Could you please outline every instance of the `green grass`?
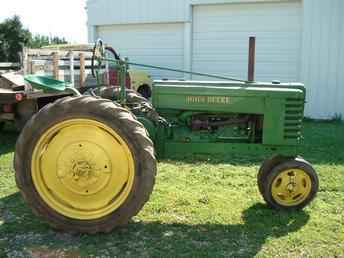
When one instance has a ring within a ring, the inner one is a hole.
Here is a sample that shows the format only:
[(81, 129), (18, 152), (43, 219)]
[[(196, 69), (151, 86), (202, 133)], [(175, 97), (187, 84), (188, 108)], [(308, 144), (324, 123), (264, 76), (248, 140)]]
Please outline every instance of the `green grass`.
[(287, 213), (275, 211), (267, 208), (258, 192), (256, 184), (256, 172), (263, 157), (212, 157), (208, 159), (175, 161), (166, 160), (160, 163), (155, 189), (149, 202), (127, 227), (120, 228), (110, 234), (86, 235), (72, 235), (54, 232), (42, 221), (35, 217), (23, 202), (15, 185), (12, 166), (13, 151), (16, 135), (10, 132), (2, 133), (0, 139), (0, 257), (97, 257), (269, 257), (344, 257), (344, 125), (339, 123), (324, 123), (306, 122), (305, 127), (305, 143), (301, 154), (313, 164), (319, 175), (320, 181), (320, 190), (315, 201), (303, 211)]

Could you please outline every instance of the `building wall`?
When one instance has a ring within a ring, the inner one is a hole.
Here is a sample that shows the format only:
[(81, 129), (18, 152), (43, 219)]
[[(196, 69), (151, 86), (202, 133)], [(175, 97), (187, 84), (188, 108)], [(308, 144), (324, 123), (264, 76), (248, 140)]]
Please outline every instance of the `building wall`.
[(88, 0), (87, 7), (88, 5), (88, 18), (89, 16), (88, 25), (128, 24), (143, 23), (156, 23), (179, 22), (184, 22), (187, 16), (186, 12), (187, 0), (114, 0)]
[[(169, 67), (174, 67), (180, 69), (184, 69), (184, 42), (183, 23), (154, 23), (148, 24), (133, 24), (107, 25), (98, 27), (97, 32), (99, 37), (107, 43), (115, 47), (116, 51), (123, 57), (129, 57), (131, 62), (156, 65), (163, 65)], [(153, 78), (183, 78), (183, 74), (152, 69), (148, 71)]]
[(303, 12), (304, 12), (302, 64), (301, 75), (301, 81), (305, 83), (308, 93), (308, 102), (306, 112), (310, 116), (318, 118), (332, 118), (341, 115), (344, 119), (344, 18), (343, 14), (344, 8), (344, 0), (330, 0), (326, 1), (320, 0), (304, 0), (304, 5)]
[[(344, 6), (344, 0), (301, 0), (303, 5), (302, 20), (302, 38), (300, 43), (302, 47), (299, 68), (301, 81), (305, 83), (308, 93), (306, 115), (315, 118), (332, 118), (339, 115), (344, 116), (344, 20), (342, 13)], [(269, 2), (295, 2), (295, 0), (175, 0), (94, 0), (87, 0), (88, 12), (89, 40), (93, 41), (97, 36), (98, 26), (120, 24), (176, 23), (184, 23), (184, 68), (188, 70), (192, 68), (193, 53), (192, 49), (193, 45), (193, 23), (192, 6), (206, 4)]]
[(254, 36), (257, 38), (256, 57), (255, 61), (256, 65), (255, 79), (259, 81), (266, 81), (279, 80), (283, 82), (300, 81), (300, 64), (302, 25), (302, 5), (300, 1), (298, 2), (291, 2), (249, 3), (245, 4), (239, 3), (226, 4), (194, 5), (193, 10), (192, 69), (195, 71), (205, 72), (227, 76), (229, 75), (241, 78), (247, 78), (248, 68), (248, 41), (249, 37)]
[(240, 3), (265, 2), (287, 2), (291, 0), (114, 0), (87, 0), (88, 16), (88, 26), (99, 25), (147, 23), (185, 22), (191, 19), (190, 10), (191, 5), (207, 4)]

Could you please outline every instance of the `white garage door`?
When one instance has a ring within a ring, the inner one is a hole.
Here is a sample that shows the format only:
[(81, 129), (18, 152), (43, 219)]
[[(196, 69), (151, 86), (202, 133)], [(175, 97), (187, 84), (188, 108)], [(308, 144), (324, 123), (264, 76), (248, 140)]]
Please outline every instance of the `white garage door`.
[(195, 6), (193, 11), (194, 17), (193, 40), (193, 70), (197, 71), (215, 73), (225, 75), (230, 75), (247, 79), (248, 53), (248, 38), (255, 35), (257, 39), (256, 46), (256, 79), (266, 81), (276, 80), (287, 81), (300, 81), (301, 28), (302, 6), (300, 2), (291, 2), (289, 3), (266, 3), (244, 4), (206, 5)]
[[(103, 41), (112, 45), (114, 49), (120, 53), (121, 57), (129, 57), (129, 60), (134, 62), (173, 67), (183, 69), (184, 55), (183, 51), (184, 43), (184, 35), (183, 24), (174, 23), (176, 24), (152, 24), (122, 25), (99, 26), (97, 30), (98, 36), (103, 39)], [(183, 77), (179, 74), (155, 70), (150, 70), (152, 76), (156, 79), (162, 78)]]

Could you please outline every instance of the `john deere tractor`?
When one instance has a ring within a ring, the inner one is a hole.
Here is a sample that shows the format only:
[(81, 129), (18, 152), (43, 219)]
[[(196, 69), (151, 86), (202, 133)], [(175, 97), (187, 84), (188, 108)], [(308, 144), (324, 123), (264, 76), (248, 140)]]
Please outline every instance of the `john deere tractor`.
[[(301, 209), (312, 201), (318, 189), (318, 179), (316, 173), (310, 164), (298, 155), (297, 148), (300, 142), (306, 92), (304, 86), (298, 83), (268, 83), (250, 82), (219, 76), (196, 73), (196, 75), (227, 79), (222, 81), (154, 81), (152, 103), (132, 90), (125, 89), (125, 77), (128, 64), (161, 69), (175, 70), (141, 64), (131, 63), (127, 60), (110, 59), (105, 56), (103, 44), (98, 40), (94, 52), (94, 56), (98, 64), (94, 68), (98, 77), (103, 62), (109, 62), (117, 66), (120, 85), (116, 87), (105, 87), (101, 85), (81, 95), (74, 89), (70, 88), (71, 96), (60, 99), (42, 108), (26, 125), (17, 141), (15, 159), (16, 181), (24, 199), (33, 212), (44, 219), (53, 227), (63, 231), (90, 233), (109, 232), (117, 226), (125, 224), (140, 211), (153, 191), (157, 169), (157, 159), (182, 156), (194, 154), (219, 155), (241, 154), (260, 155), (267, 152), (267, 158), (260, 167), (258, 174), (258, 188), (267, 204), (273, 208), (287, 210)], [(47, 91), (65, 90), (61, 81), (35, 79), (31, 76), (27, 80), (35, 87), (40, 87)]]

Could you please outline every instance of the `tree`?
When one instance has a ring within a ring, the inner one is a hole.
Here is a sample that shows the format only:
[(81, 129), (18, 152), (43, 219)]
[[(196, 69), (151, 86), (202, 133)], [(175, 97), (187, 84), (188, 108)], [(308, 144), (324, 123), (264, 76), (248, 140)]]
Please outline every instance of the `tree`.
[(22, 51), (23, 47), (38, 48), (49, 45), (64, 44), (68, 43), (64, 38), (60, 38), (56, 36), (52, 37), (41, 35), (32, 35), (29, 30), (25, 29), (24, 28), (19, 16), (14, 16), (11, 18), (7, 18), (4, 22), (0, 23), (0, 62), (20, 62), (20, 57), (19, 53)]
[(31, 39), (30, 44), (29, 42), (29, 47), (34, 48), (39, 48), (43, 46), (49, 45), (49, 37), (40, 35), (34, 35)]
[(28, 47), (34, 48), (38, 48), (49, 45), (65, 44), (68, 43), (65, 39), (66, 38), (60, 38), (56, 36), (52, 37), (50, 37), (42, 35), (37, 34), (32, 37)]
[(19, 62), (19, 54), (22, 50), (23, 46), (27, 45), (30, 41), (31, 37), (31, 33), (28, 30), (24, 29), (19, 17), (20, 16), (14, 16), (11, 18), (7, 19), (2, 23), (0, 23), (0, 62)]

